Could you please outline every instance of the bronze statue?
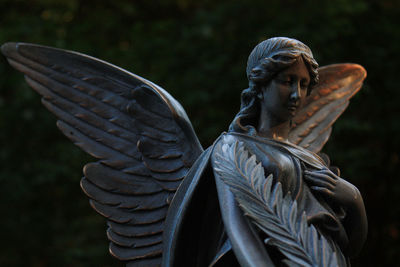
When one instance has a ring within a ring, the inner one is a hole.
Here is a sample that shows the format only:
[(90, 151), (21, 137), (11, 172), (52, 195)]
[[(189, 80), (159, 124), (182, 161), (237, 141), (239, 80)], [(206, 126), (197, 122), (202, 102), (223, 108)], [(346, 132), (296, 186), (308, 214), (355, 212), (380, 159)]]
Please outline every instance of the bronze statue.
[(346, 108), (351, 97), (360, 89), (367, 72), (360, 66), (353, 64), (338, 64), (319, 68), (309, 47), (294, 39), (279, 37), (269, 39), (257, 45), (249, 57), (247, 69), (249, 88), (243, 91), (240, 110), (234, 119), (227, 133), (223, 133), (210, 148), (203, 151), (185, 112), (179, 103), (160, 87), (140, 77), (105, 62), (79, 53), (25, 43), (8, 43), (2, 46), (2, 51), (12, 66), (24, 73), (27, 81), (43, 98), (42, 103), (59, 118), (57, 125), (64, 134), (85, 151), (100, 160), (85, 166), (81, 187), (89, 197), (93, 208), (107, 218), (109, 227), (107, 233), (110, 242), (110, 253), (130, 266), (278, 266), (285, 264), (291, 266), (346, 266), (349, 258), (358, 253), (366, 239), (367, 223), (363, 201), (357, 188), (340, 177), (339, 169), (331, 166), (326, 155), (318, 154), (330, 135), (332, 125)]

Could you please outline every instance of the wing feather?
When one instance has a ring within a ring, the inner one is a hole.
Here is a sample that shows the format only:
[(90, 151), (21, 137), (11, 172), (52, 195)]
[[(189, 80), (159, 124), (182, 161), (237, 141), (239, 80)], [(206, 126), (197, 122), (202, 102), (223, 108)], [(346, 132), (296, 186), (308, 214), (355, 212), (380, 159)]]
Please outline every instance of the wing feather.
[(159, 195), (155, 199), (153, 194), (145, 195), (126, 195), (123, 199), (118, 195), (106, 190), (105, 190), (89, 181), (85, 176), (81, 181), (81, 186), (86, 194), (92, 199), (107, 205), (112, 206), (117, 206), (120, 208), (136, 210), (150, 210), (160, 208), (168, 205), (168, 201), (170, 194), (164, 191), (154, 193)]
[(150, 224), (146, 224), (134, 225), (126, 223), (124, 224), (120, 224), (112, 221), (108, 221), (108, 225), (110, 229), (122, 236), (129, 237), (143, 237), (160, 233), (162, 233), (164, 228), (164, 221), (159, 221), (155, 223)]
[(128, 223), (133, 225), (148, 224), (154, 223), (160, 221), (164, 219), (166, 215), (168, 207), (163, 207), (158, 209), (154, 209), (145, 211), (141, 210), (137, 211), (133, 209), (124, 209), (120, 207), (116, 209), (112, 206), (108, 205), (92, 200), (89, 201), (91, 205), (97, 212), (101, 214), (108, 219), (117, 223)]
[(100, 161), (85, 165), (81, 186), (84, 192), (89, 196), (92, 207), (109, 220), (107, 235), (110, 241), (110, 253), (119, 259), (127, 262), (128, 266), (158, 266), (161, 262), (164, 222), (170, 202), (176, 190), (194, 162), (203, 150), (183, 109), (178, 102), (160, 87), (136, 75), (105, 62), (79, 53), (30, 44), (18, 43), (8, 43), (2, 46), (2, 51), (12, 66), (23, 73), (29, 85), (42, 96), (42, 104), (58, 117), (57, 125), (60, 130), (79, 147)]
[(79, 147), (86, 152), (96, 158), (103, 159), (100, 161), (108, 165), (122, 171), (126, 166), (135, 165), (141, 161), (135, 160), (135, 159), (114, 151), (112, 147), (105, 146), (98, 142), (85, 135), (78, 130), (72, 126), (60, 120), (57, 123), (57, 127), (70, 139)]
[[(149, 158), (156, 159), (177, 158), (182, 157), (183, 153), (180, 148), (176, 143), (166, 142), (162, 142), (158, 140), (150, 139), (147, 137), (142, 137), (137, 145), (140, 150), (143, 151), (143, 155)], [(169, 151), (166, 154), (165, 151)]]
[(118, 235), (118, 234), (114, 232), (109, 228), (107, 231), (107, 235), (109, 239), (114, 241), (117, 245), (124, 247), (145, 247), (157, 244), (162, 243), (162, 234), (148, 235), (150, 236), (132, 238), (132, 237), (128, 238), (124, 236)]
[[(331, 129), (332, 123), (334, 121), (341, 115), (348, 105), (348, 101), (343, 101), (343, 103), (332, 103), (323, 110), (320, 110), (317, 112), (315, 114), (316, 119), (314, 120), (313, 127), (306, 129), (302, 135), (303, 139), (301, 141), (298, 145), (309, 149), (310, 146), (314, 144), (321, 135)], [(319, 134), (311, 134), (311, 132), (317, 133)]]
[(321, 150), (329, 138), (332, 125), (348, 106), (350, 98), (356, 94), (361, 88), (363, 81), (366, 76), (366, 71), (362, 66), (355, 64), (335, 64), (319, 68), (320, 83), (313, 90), (310, 96), (307, 98), (304, 106), (293, 119), (293, 127), (289, 135), (289, 141), (317, 153)]
[[(159, 256), (161, 261), (162, 248), (162, 244), (156, 244), (151, 246), (145, 247), (140, 247), (133, 249), (130, 247), (125, 247), (119, 246), (114, 243), (111, 243), (110, 248), (110, 253), (114, 256), (121, 260), (134, 260)], [(138, 265), (131, 265), (136, 267)], [(156, 266), (159, 266), (159, 262), (158, 265)]]
[(162, 187), (157, 183), (153, 181), (152, 177), (148, 176), (135, 175), (131, 174), (127, 174), (118, 170), (116, 170), (105, 165), (97, 162), (98, 163), (90, 163), (85, 165), (83, 171), (85, 176), (88, 180), (102, 189), (108, 191), (115, 193), (123, 194), (136, 195), (140, 195), (151, 194), (157, 192), (162, 191)]

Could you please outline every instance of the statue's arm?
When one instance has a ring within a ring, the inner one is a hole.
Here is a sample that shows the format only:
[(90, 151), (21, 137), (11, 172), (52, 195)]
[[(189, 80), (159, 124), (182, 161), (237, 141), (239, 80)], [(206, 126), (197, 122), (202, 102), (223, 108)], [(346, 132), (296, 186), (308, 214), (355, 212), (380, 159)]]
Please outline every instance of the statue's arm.
[(226, 232), (229, 238), (238, 261), (243, 266), (250, 266), (261, 267), (274, 266), (267, 252), (265, 247), (246, 218), (244, 217), (243, 212), (238, 206), (230, 189), (220, 178), (216, 177), (216, 183), (221, 213)]
[(349, 244), (345, 252), (349, 257), (357, 255), (360, 251), (367, 237), (367, 230), (368, 226), (366, 213), (362, 197), (359, 191), (356, 187), (352, 185), (354, 192), (353, 196), (353, 200), (347, 207), (347, 213), (344, 219), (343, 224), (346, 230), (349, 240)]
[(304, 177), (312, 190), (323, 195), (323, 196), (337, 204), (345, 210), (346, 214), (343, 220), (343, 226), (345, 227), (349, 242), (347, 248), (343, 252), (348, 256), (353, 256), (359, 253), (367, 237), (367, 220), (366, 213), (362, 197), (358, 189), (353, 185), (342, 178), (341, 178), (328, 169), (321, 169), (323, 170), (311, 171), (305, 170)]

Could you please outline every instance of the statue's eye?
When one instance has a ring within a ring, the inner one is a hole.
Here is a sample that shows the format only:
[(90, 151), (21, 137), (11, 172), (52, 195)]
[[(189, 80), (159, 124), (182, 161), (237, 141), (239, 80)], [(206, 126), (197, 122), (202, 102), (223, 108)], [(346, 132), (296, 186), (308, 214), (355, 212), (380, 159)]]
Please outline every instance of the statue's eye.
[(279, 79), (279, 82), (284, 85), (291, 85), (292, 84), (292, 80), (289, 78), (285, 79)]
[(303, 89), (307, 89), (309, 85), (307, 84), (309, 83), (302, 83), (300, 85), (302, 90)]
[(309, 86), (309, 82), (305, 81), (307, 80), (302, 80), (300, 83), (301, 90), (302, 89), (307, 89)]

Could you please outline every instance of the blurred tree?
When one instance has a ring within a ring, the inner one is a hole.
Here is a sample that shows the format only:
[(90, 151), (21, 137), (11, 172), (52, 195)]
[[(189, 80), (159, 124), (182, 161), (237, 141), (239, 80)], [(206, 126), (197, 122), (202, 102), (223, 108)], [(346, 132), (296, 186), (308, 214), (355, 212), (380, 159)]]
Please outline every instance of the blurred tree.
[[(370, 225), (369, 239), (361, 255), (353, 261), (353, 266), (395, 266), (400, 249), (399, 222), (400, 182), (398, 178), (400, 153), (400, 112), (397, 73), (400, 60), (397, 46), (400, 42), (400, 3), (395, 0), (333, 0), (329, 1), (259, 0), (214, 1), (174, 0), (149, 1), (37, 0), (0, 0), (0, 43), (11, 41), (33, 42), (83, 52), (121, 66), (154, 82), (166, 89), (184, 105), (204, 146), (210, 145), (220, 133), (226, 129), (239, 107), (240, 92), (247, 86), (245, 67), (248, 54), (259, 41), (274, 36), (287, 36), (301, 40), (310, 46), (321, 65), (342, 62), (356, 62), (367, 68), (368, 76), (364, 88), (354, 99), (349, 108), (335, 125), (332, 137), (325, 149), (335, 164), (341, 167), (343, 175), (359, 187), (365, 199)], [(9, 67), (5, 60), (0, 60), (0, 211), (2, 215), (0, 266), (121, 266), (118, 262), (108, 255), (104, 220), (90, 208), (78, 185), (83, 164), (91, 160), (59, 133), (55, 126), (55, 119), (40, 103), (40, 98), (25, 83), (21, 75)]]

